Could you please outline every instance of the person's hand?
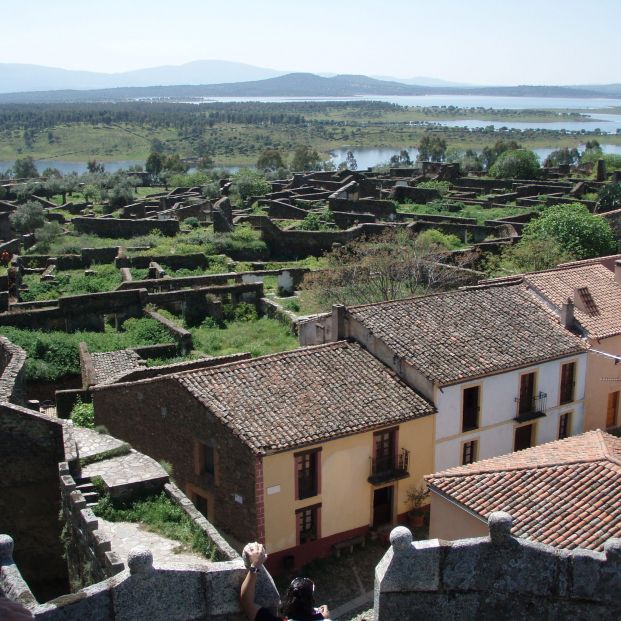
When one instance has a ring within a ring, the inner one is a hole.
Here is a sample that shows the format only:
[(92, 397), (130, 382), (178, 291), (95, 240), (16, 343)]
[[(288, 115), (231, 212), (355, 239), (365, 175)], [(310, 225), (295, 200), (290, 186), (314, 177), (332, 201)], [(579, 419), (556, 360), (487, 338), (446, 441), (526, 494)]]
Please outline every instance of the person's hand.
[(255, 542), (249, 543), (244, 547), (243, 554), (244, 559), (247, 559), (247, 564), (254, 567), (260, 567), (265, 561), (267, 557), (264, 546), (261, 543)]
[(329, 609), (327, 605), (323, 605), (319, 606), (319, 610), (321, 613), (324, 619), (329, 619), (330, 615)]

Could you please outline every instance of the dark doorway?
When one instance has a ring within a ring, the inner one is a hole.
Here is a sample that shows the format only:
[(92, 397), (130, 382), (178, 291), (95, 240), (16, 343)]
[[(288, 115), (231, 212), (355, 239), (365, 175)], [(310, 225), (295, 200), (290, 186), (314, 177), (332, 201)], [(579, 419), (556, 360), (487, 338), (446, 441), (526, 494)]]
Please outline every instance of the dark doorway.
[(392, 523), (393, 490), (393, 486), (389, 486), (374, 490), (373, 507), (373, 527), (377, 528)]

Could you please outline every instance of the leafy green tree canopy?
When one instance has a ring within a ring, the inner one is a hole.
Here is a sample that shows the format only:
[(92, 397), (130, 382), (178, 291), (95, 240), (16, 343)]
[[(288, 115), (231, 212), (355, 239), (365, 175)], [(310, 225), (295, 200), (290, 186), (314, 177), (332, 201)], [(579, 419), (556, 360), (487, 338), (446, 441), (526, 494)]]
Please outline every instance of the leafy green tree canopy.
[(297, 146), (291, 164), (291, 169), (294, 171), (306, 171), (317, 170), (321, 168), (321, 159), (316, 150), (311, 149), (308, 145)]
[(32, 233), (37, 229), (43, 227), (45, 220), (45, 212), (41, 204), (35, 201), (28, 201), (22, 205), (18, 206), (14, 212), (10, 215), (10, 220), (17, 233), (21, 234)]
[(524, 149), (504, 151), (498, 158), (489, 170), (490, 176), (497, 178), (533, 179), (538, 177), (540, 172), (540, 166), (538, 158), (534, 152)]
[(436, 133), (427, 132), (422, 137), (418, 147), (418, 161), (425, 161), (440, 162), (444, 161), (447, 147), (446, 140)]
[(523, 232), (523, 240), (551, 240), (557, 243), (563, 251), (572, 255), (578, 259), (585, 259), (615, 253), (617, 245), (611, 228), (608, 222), (601, 217), (591, 214), (585, 206), (576, 203), (548, 207), (540, 217), (528, 223)]
[(261, 171), (274, 171), (285, 167), (281, 154), (278, 149), (266, 149), (262, 152), (257, 161), (257, 169)]
[(38, 177), (39, 173), (33, 159), (30, 155), (26, 157), (16, 159), (13, 168), (13, 173), (16, 178), (27, 178)]
[(232, 176), (232, 190), (237, 193), (242, 201), (251, 196), (261, 196), (271, 191), (271, 185), (262, 174), (254, 170), (248, 169), (241, 169)]

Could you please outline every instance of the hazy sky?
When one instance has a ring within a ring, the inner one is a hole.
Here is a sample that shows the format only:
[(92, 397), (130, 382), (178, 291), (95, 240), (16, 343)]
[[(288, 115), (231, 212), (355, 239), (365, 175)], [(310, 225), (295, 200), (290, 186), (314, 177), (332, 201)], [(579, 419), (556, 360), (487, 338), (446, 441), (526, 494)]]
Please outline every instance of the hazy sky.
[(29, 63), (73, 69), (114, 72), (167, 64), (178, 64), (200, 59), (220, 59), (237, 61), (282, 70), (395, 76), (399, 77), (430, 76), (454, 81), (484, 84), (561, 84), (621, 82), (619, 59), (619, 24), (621, 20), (621, 0), (173, 0), (31, 0), (22, 3), (11, 0), (0, 0), (2, 27), (0, 62)]

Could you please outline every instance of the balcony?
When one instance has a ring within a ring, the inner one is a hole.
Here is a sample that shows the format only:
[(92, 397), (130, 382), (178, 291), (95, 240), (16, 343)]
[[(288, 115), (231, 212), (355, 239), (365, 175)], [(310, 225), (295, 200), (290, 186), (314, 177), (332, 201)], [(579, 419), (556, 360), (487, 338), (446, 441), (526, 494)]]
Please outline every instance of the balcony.
[(516, 406), (516, 415), (514, 420), (521, 423), (543, 417), (546, 415), (547, 400), (547, 394), (543, 392), (540, 392), (534, 396), (523, 398), (517, 397), (515, 398)]
[(369, 483), (376, 485), (408, 477), (409, 475), (409, 464), (410, 452), (406, 449), (402, 449), (397, 455), (382, 456), (376, 457), (371, 459), (371, 473), (368, 479)]

